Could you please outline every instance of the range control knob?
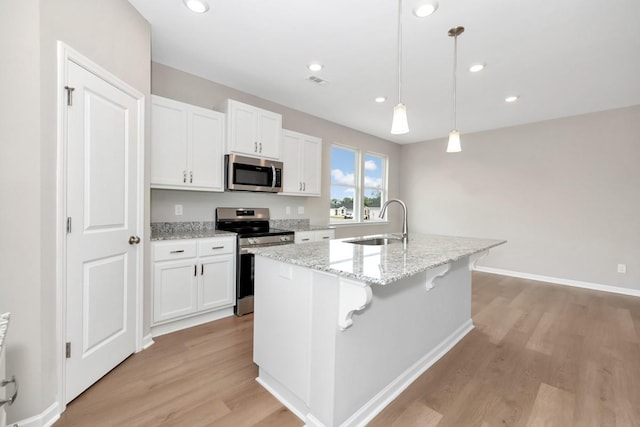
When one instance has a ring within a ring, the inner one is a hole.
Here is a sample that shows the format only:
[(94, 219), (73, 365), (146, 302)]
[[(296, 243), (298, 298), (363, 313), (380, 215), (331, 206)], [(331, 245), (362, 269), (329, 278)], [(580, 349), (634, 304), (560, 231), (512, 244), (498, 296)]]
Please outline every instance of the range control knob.
[(285, 236), (287, 235), (280, 237), (280, 241), (285, 242), (290, 241), (290, 236)]

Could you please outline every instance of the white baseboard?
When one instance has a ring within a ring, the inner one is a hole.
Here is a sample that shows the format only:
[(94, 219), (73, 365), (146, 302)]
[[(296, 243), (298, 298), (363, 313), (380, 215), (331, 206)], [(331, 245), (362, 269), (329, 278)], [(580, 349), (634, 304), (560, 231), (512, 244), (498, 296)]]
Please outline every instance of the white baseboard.
[(7, 426), (10, 427), (16, 426), (21, 427), (49, 427), (53, 425), (60, 417), (58, 410), (59, 404), (55, 402), (49, 406), (49, 407), (39, 414), (23, 420), (15, 422), (8, 423)]
[(500, 269), (488, 267), (476, 266), (475, 271), (483, 272), (500, 275), (526, 279), (561, 285), (576, 287), (625, 295), (630, 296), (640, 297), (640, 290), (613, 286), (575, 280), (558, 278), (546, 276)]
[(148, 335), (143, 336), (142, 343), (142, 349), (140, 350), (144, 350), (148, 348), (152, 345), (154, 344), (153, 338), (151, 333), (147, 334)]
[(222, 309), (210, 312), (165, 323), (154, 326), (151, 327), (151, 336), (155, 337), (174, 332), (191, 327), (217, 320), (235, 315), (233, 307)]

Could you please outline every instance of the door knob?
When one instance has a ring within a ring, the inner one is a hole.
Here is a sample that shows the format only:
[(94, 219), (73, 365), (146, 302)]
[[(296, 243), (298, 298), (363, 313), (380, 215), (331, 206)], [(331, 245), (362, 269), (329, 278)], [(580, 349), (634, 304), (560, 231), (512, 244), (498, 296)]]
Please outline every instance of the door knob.
[(140, 238), (137, 236), (130, 236), (129, 240), (128, 241), (130, 245), (139, 244), (140, 242)]

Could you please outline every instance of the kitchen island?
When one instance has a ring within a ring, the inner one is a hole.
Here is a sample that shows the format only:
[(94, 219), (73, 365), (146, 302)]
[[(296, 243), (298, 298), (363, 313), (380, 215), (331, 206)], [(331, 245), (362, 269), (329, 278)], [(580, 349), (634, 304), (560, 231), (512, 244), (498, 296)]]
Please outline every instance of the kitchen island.
[(446, 353), (473, 328), (471, 317), (471, 271), (475, 262), (492, 248), (506, 242), (499, 240), (413, 234), (407, 242), (391, 235), (255, 249), (254, 361), (259, 367), (258, 381), (309, 426), (357, 426), (366, 424), (421, 374)]

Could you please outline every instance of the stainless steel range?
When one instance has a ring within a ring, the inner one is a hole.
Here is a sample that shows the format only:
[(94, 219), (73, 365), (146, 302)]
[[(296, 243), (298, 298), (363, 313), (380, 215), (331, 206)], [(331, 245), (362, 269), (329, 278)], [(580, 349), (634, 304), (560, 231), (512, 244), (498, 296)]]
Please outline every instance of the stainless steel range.
[(290, 244), (294, 243), (294, 231), (269, 228), (269, 208), (216, 208), (216, 228), (218, 229), (237, 233), (237, 244), (236, 297), (235, 315), (240, 316), (253, 312), (254, 278), (254, 255), (248, 252), (250, 248)]

